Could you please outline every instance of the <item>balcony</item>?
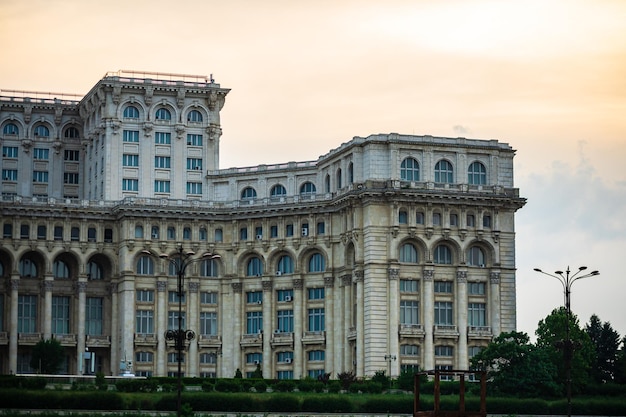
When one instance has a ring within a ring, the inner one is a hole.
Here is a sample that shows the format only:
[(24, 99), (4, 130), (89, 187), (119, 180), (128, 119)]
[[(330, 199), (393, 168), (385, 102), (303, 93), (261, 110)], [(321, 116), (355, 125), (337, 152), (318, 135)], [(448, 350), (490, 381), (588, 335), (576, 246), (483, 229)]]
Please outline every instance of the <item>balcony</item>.
[(279, 346), (293, 346), (294, 341), (293, 332), (285, 332), (275, 331), (272, 336), (271, 343), (272, 347)]
[(53, 334), (52, 337), (56, 340), (63, 346), (76, 346), (77, 344), (77, 336), (74, 334)]
[(222, 344), (221, 341), (221, 336), (218, 335), (202, 334), (198, 336), (198, 343), (200, 348), (213, 348), (220, 349)]
[(468, 338), (473, 339), (479, 339), (490, 340), (493, 336), (491, 327), (487, 326), (469, 326), (467, 330)]
[(399, 324), (399, 334), (401, 337), (416, 338), (424, 338), (424, 330), (422, 324)]
[(42, 334), (40, 333), (18, 333), (18, 344), (23, 345), (33, 345), (37, 344), (41, 339), (42, 341)]
[(87, 335), (86, 338), (86, 346), (91, 348), (104, 347), (110, 347), (111, 343), (110, 338), (110, 336), (102, 335)]
[(242, 335), (240, 342), (241, 347), (262, 347), (263, 339), (263, 334), (264, 333), (260, 332), (259, 333), (247, 334)]
[(320, 344), (324, 345), (326, 340), (325, 339), (325, 331), (306, 331), (303, 335), (302, 340), (302, 344), (307, 345)]
[(157, 339), (155, 334), (134, 333), (134, 341), (135, 345), (140, 346), (153, 346), (157, 344)]
[(457, 326), (453, 325), (434, 325), (434, 336), (438, 338), (458, 338), (459, 334)]

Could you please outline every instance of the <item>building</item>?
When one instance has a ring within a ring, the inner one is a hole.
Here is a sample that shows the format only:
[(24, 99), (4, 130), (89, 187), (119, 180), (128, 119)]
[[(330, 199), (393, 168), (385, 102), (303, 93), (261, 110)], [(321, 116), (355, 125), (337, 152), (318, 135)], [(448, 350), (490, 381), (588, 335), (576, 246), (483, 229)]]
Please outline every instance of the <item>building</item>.
[[(220, 114), (228, 92), (210, 77), (122, 72), (107, 74), (83, 97), (3, 90), (0, 98), (2, 239), (0, 245), (0, 372), (29, 373), (31, 349), (42, 338), (55, 337), (67, 350), (66, 373), (77, 374), (101, 371), (110, 376), (131, 370), (137, 375), (176, 375), (177, 355), (164, 333), (178, 325), (177, 279), (170, 263), (148, 254), (194, 252), (198, 260), (186, 269), (183, 326), (196, 332), (183, 358), (186, 376), (232, 377), (239, 368), (245, 376), (260, 366), (266, 378), (298, 378), (352, 370), (359, 376), (370, 376), (380, 369), (395, 377), (404, 369), (467, 369), (469, 358), (496, 335), (516, 328), (514, 214), (525, 202), (513, 184), (513, 148), (499, 141), (390, 134), (356, 137), (312, 161), (219, 170)], [(221, 256), (215, 259), (200, 258), (206, 251)]]

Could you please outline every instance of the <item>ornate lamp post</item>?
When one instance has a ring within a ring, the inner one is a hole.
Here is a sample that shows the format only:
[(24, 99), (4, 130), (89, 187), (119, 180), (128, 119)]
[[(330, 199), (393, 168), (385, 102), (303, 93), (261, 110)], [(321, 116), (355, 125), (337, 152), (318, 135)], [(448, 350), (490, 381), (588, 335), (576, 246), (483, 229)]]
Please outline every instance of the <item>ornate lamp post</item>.
[(570, 301), (572, 284), (577, 280), (601, 274), (597, 270), (581, 275), (580, 274), (588, 268), (584, 266), (579, 267), (577, 272), (570, 275), (569, 265), (565, 272), (556, 270), (554, 274), (547, 273), (538, 268), (534, 268), (534, 271), (544, 274), (557, 279), (562, 284), (565, 298), (566, 318), (566, 338), (563, 344), (566, 378), (567, 412), (567, 416), (571, 417), (571, 398), (572, 380), (571, 373), (573, 352), (574, 348), (570, 333), (571, 306)]
[(389, 378), (391, 378), (391, 363), (397, 359), (396, 355), (386, 354), (384, 357), (385, 361), (389, 362), (388, 363), (388, 366)]
[(165, 331), (165, 340), (174, 341), (174, 346), (177, 353), (177, 361), (178, 371), (177, 376), (178, 380), (177, 389), (177, 416), (181, 417), (182, 397), (182, 353), (185, 349), (185, 343), (189, 342), (195, 338), (195, 332), (192, 330), (184, 330), (182, 324), (182, 298), (184, 294), (184, 281), (187, 268), (193, 263), (209, 259), (217, 259), (221, 256), (207, 252), (203, 253), (201, 257), (197, 258), (193, 258), (196, 252), (190, 251), (184, 251), (181, 244), (175, 253), (171, 255), (163, 253), (157, 255), (148, 250), (141, 251), (145, 254), (154, 257), (158, 257), (167, 261), (174, 267), (174, 271), (177, 277), (178, 316), (178, 323), (177, 329)]

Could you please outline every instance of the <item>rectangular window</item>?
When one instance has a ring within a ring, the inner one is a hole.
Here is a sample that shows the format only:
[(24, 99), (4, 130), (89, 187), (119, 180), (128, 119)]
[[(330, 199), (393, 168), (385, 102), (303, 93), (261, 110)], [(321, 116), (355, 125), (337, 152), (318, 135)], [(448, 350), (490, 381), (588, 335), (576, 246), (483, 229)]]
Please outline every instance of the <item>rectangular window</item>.
[(322, 288), (308, 288), (308, 299), (311, 300), (320, 300), (325, 298), (325, 288), (321, 287)]
[(61, 226), (55, 226), (54, 229), (54, 240), (58, 241), (63, 240), (63, 227)]
[[(172, 352), (167, 354), (167, 362), (171, 364), (178, 363), (178, 359), (179, 357), (177, 352)], [(181, 353), (180, 358), (181, 363), (185, 363), (185, 357), (184, 353)], [(173, 373), (175, 374), (171, 376), (176, 376), (177, 373)]]
[(51, 330), (53, 334), (69, 334), (70, 314), (70, 298), (66, 296), (53, 296), (52, 299), (51, 326)]
[(453, 306), (452, 302), (435, 302), (434, 309), (434, 319), (435, 325), (453, 325)]
[(141, 352), (136, 352), (135, 362), (138, 363), (152, 363), (153, 361), (153, 354), (152, 352), (140, 351)]
[(86, 301), (85, 318), (85, 335), (103, 335), (103, 297), (87, 297)]
[[(435, 370), (444, 371), (451, 371), (453, 370), (453, 366), (451, 365), (435, 365)], [(441, 374), (440, 376), (440, 380), (443, 381), (452, 381), (454, 376), (451, 374)]]
[(294, 232), (294, 228), (293, 224), (287, 224), (286, 227), (286, 236), (289, 237), (293, 236)]
[(186, 184), (186, 188), (187, 194), (194, 195), (202, 195), (202, 183), (191, 182), (187, 182)]
[(413, 300), (401, 300), (400, 303), (400, 323), (404, 325), (415, 325), (419, 324), (419, 305), (417, 301)]
[(33, 151), (33, 159), (36, 160), (48, 160), (49, 158), (49, 149), (39, 148), (34, 148)]
[(187, 145), (190, 146), (202, 146), (203, 140), (203, 136), (200, 134), (187, 134)]
[(207, 365), (211, 364), (215, 364), (217, 363), (216, 356), (218, 356), (214, 353), (205, 352), (201, 354), (200, 355), (200, 364)]
[(64, 173), (64, 184), (79, 184), (79, 174), (77, 173)]
[(11, 223), (5, 223), (3, 226), (3, 238), (7, 238), (10, 239), (12, 238), (12, 234), (13, 228)]
[(79, 161), (79, 157), (80, 153), (78, 150), (65, 150), (64, 153), (64, 160), (67, 161)]
[(200, 312), (200, 335), (217, 335), (217, 312)]
[(3, 146), (2, 151), (2, 156), (6, 158), (17, 158), (18, 156), (18, 147), (8, 146)]
[(466, 224), (467, 222), (467, 227), (475, 227), (475, 219), (474, 215), (468, 214), (466, 218), (467, 219)]
[(277, 352), (276, 355), (276, 362), (279, 363), (291, 363), (293, 360), (293, 352), (289, 351), (283, 351), (281, 352)]
[(290, 290), (277, 290), (277, 301), (280, 302), (289, 302), (293, 301), (293, 290), (289, 289)]
[(45, 225), (38, 225), (37, 228), (37, 239), (41, 240), (45, 240), (47, 236), (47, 229)]
[(274, 225), (273, 224), (270, 228), (270, 237), (272, 238), (274, 238), (278, 237), (278, 226)]
[(180, 303), (184, 304), (186, 303), (186, 299), (184, 291), (179, 298), (178, 293), (177, 291), (169, 291), (168, 294), (168, 302), (172, 304), (178, 304), (180, 299)]
[(246, 334), (257, 334), (261, 332), (263, 328), (262, 311), (256, 311), (252, 312), (246, 312)]
[(468, 293), (471, 295), (485, 295), (486, 291), (486, 287), (485, 283), (481, 282), (469, 282), (468, 285)]
[(435, 281), (434, 284), (434, 292), (437, 293), (447, 293), (451, 294), (453, 290), (452, 283), (451, 281)]
[(485, 303), (468, 303), (468, 324), (471, 326), (482, 327), (486, 327), (486, 307)]
[(171, 157), (167, 156), (155, 156), (155, 168), (164, 168), (168, 169), (171, 168)]
[(442, 225), (441, 224), (441, 214), (439, 213), (433, 213), (433, 225), (438, 226)]
[(307, 357), (308, 361), (319, 362), (324, 361), (325, 359), (325, 351), (323, 350), (313, 350), (308, 352)]
[(127, 191), (138, 191), (138, 180), (136, 179), (126, 179), (126, 178), (122, 180), (122, 190)]
[(453, 357), (453, 348), (452, 346), (438, 345), (436, 346), (435, 347), (435, 356), (438, 357)]
[(405, 344), (400, 346), (400, 355), (403, 356), (419, 356), (419, 346), (417, 345), (413, 345)]
[(456, 214), (450, 214), (450, 226), (458, 226), (458, 215)]
[(33, 171), (33, 182), (36, 183), (48, 183), (48, 172), (46, 171)]
[(419, 281), (413, 280), (400, 280), (400, 286), (399, 284), (400, 292), (407, 293), (417, 293), (418, 291), (418, 285)]
[(80, 233), (80, 229), (77, 227), (72, 227), (71, 230), (71, 241), (79, 241)]
[(325, 233), (325, 223), (323, 222), (318, 222), (317, 225), (317, 234), (320, 235), (324, 235)]
[(314, 308), (312, 309), (308, 309), (308, 331), (315, 332), (325, 331), (325, 308)]
[(424, 213), (420, 211), (416, 212), (416, 224), (424, 224)]
[(139, 131), (124, 130), (123, 133), (123, 142), (139, 142)]
[(278, 310), (277, 313), (277, 321), (276, 330), (281, 333), (293, 333), (293, 310)]
[(136, 293), (136, 301), (139, 302), (143, 302), (150, 303), (154, 302), (154, 291), (152, 290), (137, 290)]
[(36, 333), (37, 311), (37, 296), (33, 295), (18, 295), (18, 333)]
[(155, 180), (154, 185), (154, 192), (157, 193), (170, 193), (170, 181), (159, 180)]
[(187, 170), (202, 170), (202, 159), (200, 158), (187, 158)]
[(240, 240), (247, 240), (248, 237), (247, 228), (243, 227), (245, 228), (241, 228), (240, 231), (239, 236)]
[(492, 221), (491, 220), (491, 216), (489, 215), (484, 215), (483, 218), (483, 227), (486, 228), (491, 228)]
[(218, 301), (218, 296), (217, 292), (201, 292), (200, 295), (200, 302), (201, 304), (205, 304), (216, 305)]
[(2, 172), (2, 179), (5, 181), (17, 181), (18, 179), (18, 171), (15, 169), (3, 169)]
[(283, 370), (281, 371), (277, 371), (276, 374), (276, 379), (281, 380), (289, 380), (293, 379), (293, 371), (291, 370)]
[[(177, 330), (179, 327), (179, 313), (176, 309), (175, 311), (168, 311), (168, 324), (167, 330)], [(186, 314), (184, 311), (180, 313), (180, 323), (181, 321), (180, 327), (185, 330), (186, 326)]]
[(246, 302), (249, 304), (262, 304), (263, 296), (263, 295), (262, 291), (249, 291), (251, 292), (246, 292)]
[(130, 167), (138, 167), (139, 165), (139, 155), (129, 154), (123, 154), (123, 166)]
[(171, 143), (171, 133), (167, 132), (155, 132), (155, 144), (161, 144), (170, 145)]

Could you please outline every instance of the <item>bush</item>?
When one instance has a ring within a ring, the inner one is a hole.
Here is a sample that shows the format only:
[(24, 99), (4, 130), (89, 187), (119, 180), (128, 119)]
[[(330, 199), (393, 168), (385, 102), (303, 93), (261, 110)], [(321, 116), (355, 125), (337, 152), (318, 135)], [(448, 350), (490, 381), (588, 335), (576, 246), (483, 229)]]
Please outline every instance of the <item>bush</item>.
[(34, 390), (38, 390), (45, 389), (47, 384), (47, 380), (43, 377), (39, 377), (35, 376), (33, 377), (24, 377), (20, 378), (20, 387), (24, 389)]
[(243, 381), (236, 379), (218, 379), (215, 384), (215, 391), (222, 392), (241, 392), (241, 387), (239, 381)]
[(272, 386), (275, 391), (282, 392), (291, 392), (295, 389), (296, 385), (296, 383), (292, 380), (281, 380)]
[(327, 396), (322, 396), (306, 397), (302, 404), (302, 412), (332, 413), (349, 413), (353, 411), (352, 403), (348, 397), (339, 395), (329, 395)]
[(378, 370), (380, 371), (375, 371), (375, 375), (370, 380), (381, 385), (381, 392), (382, 390), (383, 389), (388, 389), (390, 386), (390, 378), (386, 375), (384, 370)]
[(287, 413), (294, 412), (299, 412), (301, 408), (300, 403), (296, 395), (288, 395), (280, 394), (278, 395), (272, 395), (268, 397), (266, 403), (266, 411), (276, 413), (283, 412)]
[(124, 379), (118, 380), (115, 384), (117, 391), (130, 393), (131, 392), (156, 392), (159, 386), (158, 380), (150, 378), (146, 379), (132, 379)]
[(215, 382), (214, 381), (206, 380), (204, 382), (203, 380), (201, 387), (203, 392), (210, 392), (214, 391), (215, 386)]
[(345, 371), (347, 372), (342, 372), (337, 375), (342, 387), (342, 389), (348, 391), (350, 387), (350, 385), (356, 381), (356, 376), (354, 372), (350, 371)]
[(329, 393), (338, 393), (341, 391), (342, 387), (341, 382), (336, 380), (332, 380), (334, 381), (330, 381), (327, 385), (327, 389)]
[(350, 385), (349, 392), (354, 393), (359, 393), (359, 392), (363, 393), (367, 392), (367, 384), (364, 382), (355, 382)]
[(253, 385), (254, 390), (258, 393), (263, 393), (267, 392), (268, 385), (265, 381), (261, 380), (262, 381), (256, 381)]
[(314, 383), (315, 381), (310, 378), (306, 378), (298, 381), (297, 385), (300, 392), (313, 392), (314, 390)]
[(413, 397), (400, 397), (394, 396), (392, 397), (381, 397), (369, 399), (363, 404), (363, 409), (358, 411), (361, 412), (384, 414), (413, 414)]

